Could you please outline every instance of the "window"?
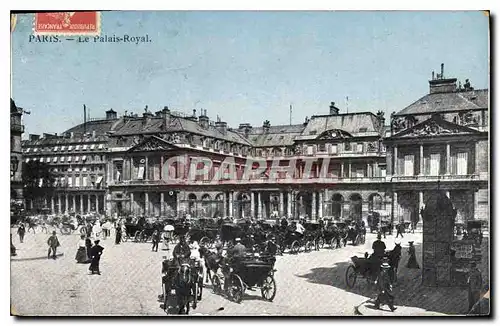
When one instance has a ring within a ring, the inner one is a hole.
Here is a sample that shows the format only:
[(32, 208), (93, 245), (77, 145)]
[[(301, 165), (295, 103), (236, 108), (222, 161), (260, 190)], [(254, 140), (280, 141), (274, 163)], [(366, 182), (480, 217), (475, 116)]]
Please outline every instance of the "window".
[(313, 146), (307, 146), (307, 155), (313, 155)]
[(99, 149), (103, 149), (103, 144), (99, 144), (98, 147)]
[(75, 150), (80, 150), (81, 145), (80, 147), (80, 145), (76, 145), (75, 148)]
[(44, 162), (44, 158), (42, 156), (39, 161), (42, 162)]
[(60, 158), (60, 162), (64, 162), (65, 161), (65, 157), (63, 156), (61, 157)]
[(386, 168), (384, 167), (385, 168), (380, 168), (380, 176), (384, 178), (386, 177)]
[(87, 171), (87, 168), (86, 167), (82, 167), (82, 171), (85, 172)]
[(57, 157), (53, 157), (53, 162), (57, 162)]
[(78, 162), (80, 157), (78, 156), (75, 157), (75, 162)]
[(468, 174), (467, 163), (468, 153), (467, 152), (463, 152), (461, 153), (457, 153), (457, 170), (456, 174), (459, 175), (466, 175)]
[(345, 143), (344, 148), (345, 151), (351, 151), (351, 144), (349, 143)]
[(359, 178), (363, 178), (365, 176), (364, 173), (364, 169), (362, 167), (358, 167), (356, 170), (356, 177)]
[(319, 144), (318, 147), (319, 145), (318, 150), (320, 152), (325, 152), (326, 150), (326, 144)]
[(430, 168), (429, 175), (435, 176), (439, 175), (440, 169), (440, 154), (431, 154), (430, 157)]
[(338, 150), (337, 146), (338, 148), (337, 144), (331, 144), (329, 148), (330, 152), (330, 154), (337, 154), (337, 148)]
[(414, 174), (414, 156), (412, 155), (405, 155), (404, 158), (404, 176), (413, 176)]
[(358, 143), (357, 146), (357, 151), (358, 153), (362, 153), (363, 151), (363, 143)]
[(66, 178), (65, 177), (61, 177), (60, 180), (60, 184), (61, 186), (65, 186), (66, 184)]
[(34, 152), (37, 152), (38, 150), (38, 148), (34, 148)]
[(80, 177), (81, 176), (77, 175), (75, 177), (75, 187), (80, 187)]
[(55, 146), (53, 150), (54, 152), (58, 151), (59, 147), (57, 146)]
[(67, 146), (61, 146), (61, 151), (65, 151), (66, 147)]
[(95, 144), (91, 144), (90, 146), (90, 150), (93, 150), (95, 148)]
[(82, 156), (81, 160), (84, 161), (86, 161), (87, 156)]
[(87, 150), (87, 146), (85, 143), (82, 147), (82, 150)]
[(68, 146), (68, 151), (71, 151), (73, 148), (73, 146), (71, 145)]
[(143, 166), (139, 166), (138, 171), (137, 179), (142, 180), (144, 177), (145, 167)]
[(31, 149), (32, 148), (27, 148), (26, 151), (26, 153), (29, 153)]
[(82, 186), (85, 187), (87, 186), (87, 176), (83, 176), (82, 179)]
[(71, 162), (72, 158), (71, 156), (68, 156), (67, 159), (68, 162)]
[(68, 186), (68, 187), (72, 187), (72, 180), (73, 180), (72, 176), (69, 176), (68, 181), (67, 179), (68, 183), (67, 182)]

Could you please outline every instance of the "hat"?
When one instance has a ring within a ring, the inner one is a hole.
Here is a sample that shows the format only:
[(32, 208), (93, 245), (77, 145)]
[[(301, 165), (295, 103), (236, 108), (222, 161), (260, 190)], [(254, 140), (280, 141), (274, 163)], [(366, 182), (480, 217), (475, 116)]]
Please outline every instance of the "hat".
[(378, 233), (377, 235), (377, 239), (381, 239), (381, 233)]
[(413, 241), (412, 241), (407, 242), (411, 245), (415, 242)]
[(241, 238), (237, 237), (239, 238), (235, 238), (236, 243), (237, 242), (241, 241)]
[(390, 266), (387, 262), (383, 262), (381, 266), (381, 267), (385, 269), (390, 268)]

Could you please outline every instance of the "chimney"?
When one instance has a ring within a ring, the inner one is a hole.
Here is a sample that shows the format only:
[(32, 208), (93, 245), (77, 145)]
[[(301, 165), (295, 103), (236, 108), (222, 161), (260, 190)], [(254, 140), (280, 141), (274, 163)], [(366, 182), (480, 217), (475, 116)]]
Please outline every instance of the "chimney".
[(220, 132), (225, 135), (227, 131), (227, 122), (220, 121), (216, 121), (218, 122), (215, 122), (215, 128)]
[(238, 128), (239, 133), (240, 132), (243, 132), (246, 138), (248, 138), (248, 136), (252, 127), (250, 123), (241, 123)]
[(148, 124), (153, 116), (153, 115), (148, 109), (148, 107), (147, 104), (144, 110), (145, 112), (143, 114), (143, 124), (146, 125)]
[(457, 91), (457, 85), (456, 83), (457, 79), (455, 78), (444, 78), (444, 65), (442, 62), (441, 67), (441, 73), (437, 74), (436, 78), (429, 81), (430, 90), (429, 92), (430, 94), (439, 93), (452, 93)]
[(40, 135), (34, 134), (29, 134), (29, 140), (32, 141), (36, 141), (40, 139)]
[(117, 119), (117, 114), (112, 108), (104, 113), (106, 113), (106, 120), (110, 120)]
[(339, 108), (335, 107), (335, 102), (331, 102), (329, 109), (330, 107), (330, 115), (338, 115), (339, 113)]
[(161, 110), (161, 116), (163, 120), (163, 130), (167, 130), (167, 129), (170, 124), (170, 117), (171, 119), (170, 111), (168, 107), (169, 106), (164, 106), (163, 110)]
[(268, 133), (271, 125), (270, 126), (270, 122), (269, 120), (265, 120), (263, 123), (263, 131), (264, 133)]
[(208, 129), (209, 127), (209, 118), (207, 115), (207, 114), (206, 110), (201, 109), (201, 112), (199, 117), (198, 118), (199, 125), (204, 129)]

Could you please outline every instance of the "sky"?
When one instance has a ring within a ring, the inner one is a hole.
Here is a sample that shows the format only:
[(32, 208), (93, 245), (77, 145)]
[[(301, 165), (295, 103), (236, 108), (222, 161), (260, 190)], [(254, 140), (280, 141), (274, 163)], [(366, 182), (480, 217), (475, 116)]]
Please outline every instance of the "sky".
[(24, 116), (25, 134), (60, 133), (83, 121), (83, 104), (89, 109), (91, 118), (105, 117), (105, 110), (112, 108), (121, 115), (126, 111), (142, 114), (146, 105), (153, 112), (167, 106), (173, 110), (189, 113), (194, 109), (204, 109), (213, 121), (218, 116), (233, 128), (244, 122), (260, 127), (265, 119), (273, 125), (289, 124), (292, 104), (292, 123), (302, 123), (307, 115), (328, 114), (330, 102), (334, 101), (341, 112), (371, 112), (384, 111), (388, 120), (391, 112), (401, 110), (427, 93), (432, 70), (439, 72), (441, 63), (445, 63), (445, 77), (455, 77), (463, 82), (467, 77), (476, 89), (489, 88), (489, 32), (488, 17), (481, 12), (308, 12), (304, 11), (292, 12), (123, 11), (101, 13), (102, 36), (148, 36), (152, 42), (137, 44), (64, 41), (57, 43), (29, 42), (33, 27), (33, 14), (20, 15), (12, 35), (11, 94), (17, 105), (32, 113)]

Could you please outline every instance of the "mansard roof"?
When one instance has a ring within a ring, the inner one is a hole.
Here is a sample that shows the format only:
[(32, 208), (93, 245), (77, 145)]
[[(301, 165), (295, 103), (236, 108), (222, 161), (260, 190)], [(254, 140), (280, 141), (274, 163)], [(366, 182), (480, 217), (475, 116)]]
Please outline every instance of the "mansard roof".
[(433, 113), (453, 111), (464, 110), (468, 111), (469, 110), (488, 109), (488, 96), (489, 94), (488, 89), (479, 89), (481, 90), (476, 90), (461, 92), (432, 93), (424, 96), (397, 113), (396, 112), (395, 116), (401, 115)]

